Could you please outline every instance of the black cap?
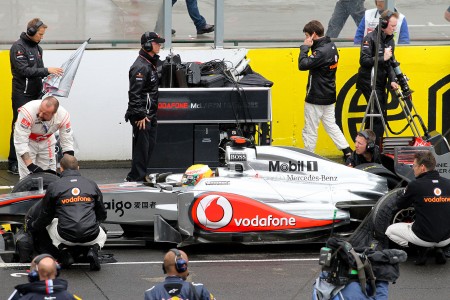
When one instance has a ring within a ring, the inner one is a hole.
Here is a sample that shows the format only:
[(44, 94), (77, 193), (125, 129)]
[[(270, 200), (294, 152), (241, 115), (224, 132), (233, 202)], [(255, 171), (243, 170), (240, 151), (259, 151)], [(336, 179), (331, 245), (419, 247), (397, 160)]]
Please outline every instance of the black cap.
[(157, 43), (164, 43), (165, 41), (165, 39), (160, 37), (157, 33), (153, 32), (145, 32), (141, 37), (141, 45), (142, 45), (149, 41), (153, 41)]

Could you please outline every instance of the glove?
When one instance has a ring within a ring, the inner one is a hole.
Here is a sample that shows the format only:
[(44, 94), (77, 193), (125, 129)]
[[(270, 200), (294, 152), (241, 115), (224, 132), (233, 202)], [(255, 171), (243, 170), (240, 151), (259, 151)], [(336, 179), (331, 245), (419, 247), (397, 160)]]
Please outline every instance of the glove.
[(31, 164), (27, 166), (27, 168), (32, 174), (35, 173), (44, 172), (44, 170), (40, 167), (36, 165), (33, 163), (31, 163)]
[(63, 151), (63, 156), (67, 154), (73, 156), (74, 156), (74, 151), (65, 151), (64, 153)]

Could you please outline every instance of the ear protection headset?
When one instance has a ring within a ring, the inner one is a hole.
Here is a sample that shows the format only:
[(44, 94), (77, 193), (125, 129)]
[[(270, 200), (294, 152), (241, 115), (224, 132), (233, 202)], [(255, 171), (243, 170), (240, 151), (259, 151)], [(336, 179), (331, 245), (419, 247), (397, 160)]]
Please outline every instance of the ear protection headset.
[[(182, 258), (181, 252), (177, 249), (175, 248), (168, 250), (172, 252), (175, 254), (175, 269), (176, 269), (178, 273), (182, 273), (188, 270), (188, 264), (186, 260)], [(167, 273), (163, 262), (162, 267), (164, 274)]]
[(372, 140), (370, 138), (368, 134), (365, 130), (361, 131), (357, 134), (365, 138), (367, 142), (366, 149), (367, 150), (372, 152), (375, 147), (375, 142)]
[(394, 14), (393, 12), (389, 11), (386, 16), (381, 19), (381, 27), (382, 29), (386, 29), (388, 26), (389, 21), (390, 17)]
[(36, 256), (34, 260), (35, 266), (35, 270), (30, 270), (30, 272), (28, 274), (28, 278), (29, 282), (34, 282), (39, 281), (39, 279), (38, 266), (41, 260), (47, 257), (52, 258), (56, 266), (56, 276), (57, 278), (60, 274), (60, 270), (61, 268), (59, 264), (58, 264), (53, 256), (49, 254), (42, 254), (37, 256)]
[(42, 21), (40, 19), (34, 26), (27, 28), (27, 35), (30, 36), (34, 36), (37, 32), (40, 26), (44, 25)]
[(154, 39), (152, 38), (150, 38), (150, 32), (146, 31), (144, 35), (146, 40), (146, 41), (142, 46), (143, 49), (148, 52), (152, 51), (153, 49), (152, 41), (154, 41)]

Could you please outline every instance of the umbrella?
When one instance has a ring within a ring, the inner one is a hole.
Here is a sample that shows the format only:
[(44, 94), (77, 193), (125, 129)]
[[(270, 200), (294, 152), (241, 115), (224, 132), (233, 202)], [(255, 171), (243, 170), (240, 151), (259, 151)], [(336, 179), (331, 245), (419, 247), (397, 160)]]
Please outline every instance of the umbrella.
[(64, 97), (68, 97), (74, 79), (79, 65), (85, 49), (90, 40), (89, 39), (81, 45), (61, 67), (64, 73), (61, 77), (53, 74), (48, 75), (43, 81), (44, 87), (43, 86), (44, 93), (50, 94), (56, 96)]

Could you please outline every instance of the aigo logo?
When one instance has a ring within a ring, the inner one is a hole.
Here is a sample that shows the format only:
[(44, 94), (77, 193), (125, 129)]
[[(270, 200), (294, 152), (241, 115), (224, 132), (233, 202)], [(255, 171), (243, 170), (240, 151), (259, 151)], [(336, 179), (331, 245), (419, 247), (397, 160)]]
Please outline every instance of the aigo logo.
[(315, 219), (298, 216), (278, 209), (254, 199), (240, 195), (228, 193), (211, 193), (200, 194), (196, 199), (195, 197), (190, 213), (194, 224), (204, 230), (215, 232), (247, 232), (268, 231), (301, 229), (331, 225), (332, 221), (330, 215), (330, 219)]
[(207, 195), (199, 201), (196, 210), (196, 215), (199, 223), (203, 225), (208, 228), (215, 229), (219, 229), (225, 227), (230, 222), (232, 218), (233, 212), (231, 204), (225, 197), (218, 195)]

